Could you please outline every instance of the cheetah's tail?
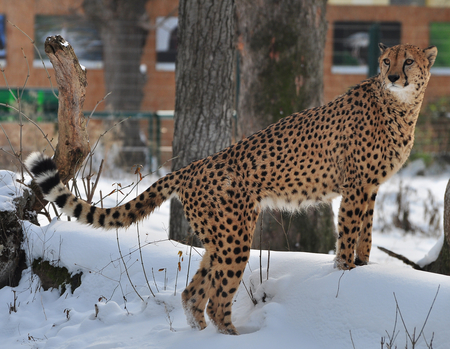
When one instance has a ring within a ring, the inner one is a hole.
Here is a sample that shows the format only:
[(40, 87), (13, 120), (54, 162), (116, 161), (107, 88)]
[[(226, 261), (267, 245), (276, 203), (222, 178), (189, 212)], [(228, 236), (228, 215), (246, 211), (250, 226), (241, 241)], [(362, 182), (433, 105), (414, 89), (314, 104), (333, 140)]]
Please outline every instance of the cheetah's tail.
[(150, 214), (174, 193), (175, 189), (172, 182), (173, 176), (169, 178), (164, 177), (156, 182), (136, 198), (125, 204), (112, 208), (102, 208), (94, 206), (74, 196), (64, 185), (60, 180), (59, 174), (55, 163), (51, 158), (38, 152), (34, 152), (25, 160), (25, 165), (33, 175), (43, 194), (45, 199), (58, 205), (64, 213), (69, 216), (77, 218), (79, 222), (91, 225), (98, 228), (112, 229), (118, 227), (127, 227)]

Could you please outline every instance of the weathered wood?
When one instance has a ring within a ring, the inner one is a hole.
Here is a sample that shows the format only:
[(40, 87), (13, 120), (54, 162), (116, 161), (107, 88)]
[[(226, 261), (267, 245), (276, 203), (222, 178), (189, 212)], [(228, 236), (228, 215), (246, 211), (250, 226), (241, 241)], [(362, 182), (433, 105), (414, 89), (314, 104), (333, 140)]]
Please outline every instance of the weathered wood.
[(87, 84), (86, 71), (79, 63), (78, 59), (71, 45), (60, 36), (52, 36), (47, 38), (45, 44), (45, 51), (51, 62), (55, 71), (55, 75), (59, 93), (58, 122), (58, 142), (55, 153), (55, 160), (63, 183), (67, 183), (73, 176), (76, 170), (80, 167), (90, 150), (88, 139), (88, 134), (86, 128), (86, 121), (82, 111), (84, 104)]
[[(59, 94), (58, 124), (59, 130), (58, 143), (55, 154), (55, 158), (62, 181), (66, 183), (71, 179), (90, 151), (85, 119), (82, 111), (85, 98), (85, 92), (87, 83), (86, 72), (80, 65), (72, 46), (60, 36), (47, 37), (45, 44), (45, 50), (54, 68)], [(32, 183), (31, 188), (33, 192), (25, 190), (23, 196), (15, 200), (15, 211), (0, 212), (0, 288), (4, 286), (16, 286), (20, 279), (22, 270), (26, 267), (25, 254), (21, 247), (24, 237), (21, 220), (28, 220), (38, 224), (33, 211), (39, 212), (46, 204), (39, 189)]]
[[(58, 35), (47, 38), (45, 44), (45, 51), (54, 69), (59, 94), (58, 99), (58, 142), (55, 153), (55, 159), (62, 182), (65, 184), (72, 178), (89, 153), (90, 149), (86, 127), (86, 120), (82, 111), (84, 104), (87, 84), (86, 71), (79, 63), (78, 59), (71, 45), (62, 37)], [(37, 213), (48, 203), (43, 199), (41, 194), (37, 187), (33, 187), (37, 197), (35, 204), (33, 208)]]

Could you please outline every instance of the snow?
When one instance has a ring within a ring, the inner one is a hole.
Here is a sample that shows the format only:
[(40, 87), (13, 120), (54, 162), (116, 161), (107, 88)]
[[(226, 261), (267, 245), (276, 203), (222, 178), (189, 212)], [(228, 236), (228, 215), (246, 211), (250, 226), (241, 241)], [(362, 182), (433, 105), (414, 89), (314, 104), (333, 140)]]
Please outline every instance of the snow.
[[(252, 250), (251, 257), (233, 306), (233, 319), (240, 336), (221, 335), (211, 324), (202, 332), (188, 326), (181, 304), (181, 295), (187, 280), (193, 276), (201, 259), (202, 250), (177, 243), (167, 239), (169, 203), (165, 204), (141, 224), (118, 232), (93, 229), (65, 219), (48, 221), (41, 219), (41, 228), (25, 221), (23, 225), (26, 235), (25, 247), (28, 264), (32, 259), (41, 257), (74, 273), (83, 272), (82, 283), (72, 294), (69, 289), (61, 297), (58, 290), (42, 291), (38, 277), (32, 275), (30, 268), (24, 271), (20, 284), (15, 288), (6, 287), (0, 290), (0, 342), (4, 348), (213, 348), (275, 348), (281, 345), (287, 348), (371, 349), (381, 347), (381, 338), (395, 337), (397, 348), (412, 347), (406, 335), (424, 331), (415, 348), (427, 348), (424, 339), (435, 349), (448, 349), (450, 341), (450, 277), (418, 271), (409, 267), (379, 251), (376, 246), (383, 246), (416, 261), (428, 254), (427, 261), (436, 257), (435, 248), (443, 238), (425, 233), (406, 234), (391, 225), (389, 219), (396, 211), (395, 196), (400, 184), (410, 186), (410, 217), (413, 224), (426, 232), (429, 227), (424, 215), (426, 202), (431, 191), (442, 218), (443, 196), (449, 175), (418, 177), (403, 174), (395, 176), (380, 189), (376, 210), (373, 248), (369, 265), (344, 272), (334, 269), (333, 255), (270, 251), (270, 261), (267, 251), (263, 251), (260, 265), (260, 251)], [(10, 207), (12, 193), (19, 194), (21, 189), (9, 172), (0, 171), (0, 207)], [(110, 192), (112, 180), (102, 180), (99, 189), (106, 193)], [(113, 206), (120, 197), (110, 196), (105, 200), (104, 206)], [(10, 311), (14, 304), (16, 294), (16, 311)], [(141, 191), (150, 183), (139, 185)], [(336, 199), (333, 206), (338, 207), (340, 199)], [(248, 294), (253, 294), (256, 306)]]
[(435, 261), (438, 257), (444, 243), (444, 235), (442, 234), (436, 243), (427, 253), (421, 260), (417, 261), (417, 264), (421, 267), (423, 267)]
[(15, 210), (14, 199), (23, 195), (22, 188), (18, 185), (17, 185), (15, 176), (12, 172), (0, 170), (0, 211), (11, 211)]

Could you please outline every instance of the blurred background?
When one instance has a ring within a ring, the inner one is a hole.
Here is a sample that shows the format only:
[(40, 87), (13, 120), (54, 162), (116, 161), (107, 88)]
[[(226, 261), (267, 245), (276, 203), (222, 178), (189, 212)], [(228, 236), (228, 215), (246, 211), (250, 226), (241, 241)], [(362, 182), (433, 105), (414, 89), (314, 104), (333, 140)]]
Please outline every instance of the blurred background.
[[(61, 34), (74, 48), (82, 65), (87, 69), (88, 84), (84, 114), (89, 115), (96, 105), (109, 91), (113, 93), (95, 109), (89, 128), (92, 142), (119, 120), (128, 117), (132, 120), (106, 134), (101, 141), (101, 157), (109, 159), (108, 163), (124, 168), (138, 162), (150, 170), (155, 169), (172, 157), (173, 113), (175, 102), (175, 62), (177, 51), (178, 0), (129, 1), (129, 15), (119, 14), (104, 6), (108, 1), (39, 0), (13, 1), (1, 0), (0, 5), (0, 62), (4, 72), (0, 82), (0, 102), (12, 105), (18, 104), (10, 93), (21, 94), (21, 110), (39, 125), (50, 138), (56, 138), (57, 128), (56, 119), (58, 106), (40, 56), (52, 75), (52, 69), (44, 52), (44, 41), (47, 36)], [(439, 50), (417, 128), (413, 158), (422, 157), (426, 162), (437, 157), (445, 160), (450, 152), (450, 0), (330, 0), (327, 5), (326, 16), (328, 26), (324, 56), (324, 102), (328, 102), (365, 78), (377, 74), (378, 41), (390, 46), (402, 43), (410, 43), (422, 47), (436, 45)], [(8, 149), (10, 142), (16, 146), (17, 112), (7, 107), (0, 107), (0, 120), (10, 140), (0, 133), (0, 148)], [(45, 147), (45, 142), (34, 127), (24, 127), (24, 154)], [(0, 156), (0, 169), (16, 169), (15, 159), (2, 152)], [(35, 41), (36, 50), (24, 33)], [(235, 113), (235, 123), (239, 124), (239, 113)], [(139, 154), (131, 160), (130, 154)]]

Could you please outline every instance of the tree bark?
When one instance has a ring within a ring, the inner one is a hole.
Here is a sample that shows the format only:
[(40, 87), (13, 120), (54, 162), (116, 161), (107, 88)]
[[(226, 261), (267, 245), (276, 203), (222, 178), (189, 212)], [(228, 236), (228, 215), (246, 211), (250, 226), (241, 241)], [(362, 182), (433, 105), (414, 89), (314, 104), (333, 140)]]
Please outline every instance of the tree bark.
[[(21, 277), (22, 272), (26, 267), (25, 252), (21, 247), (24, 237), (21, 220), (28, 220), (36, 224), (38, 223), (34, 214), (30, 214), (32, 206), (34, 202), (34, 196), (31, 191), (24, 190), (22, 197), (14, 199), (15, 211), (0, 211), (0, 289), (6, 286), (14, 287), (18, 285)], [(4, 178), (0, 178), (2, 179), (0, 186), (4, 186)]]
[[(94, 20), (99, 30), (103, 45), (103, 57), (105, 88), (107, 92), (112, 92), (110, 97), (105, 101), (107, 110), (114, 111), (139, 111), (143, 97), (143, 88), (146, 82), (146, 76), (140, 71), (141, 59), (148, 33), (148, 16), (146, 10), (146, 4), (149, 0), (84, 0), (83, 7), (86, 14), (90, 19)], [(135, 150), (146, 146), (141, 140), (140, 133), (139, 121), (135, 119), (130, 119), (121, 125), (123, 148), (129, 150), (122, 151), (116, 162), (123, 167), (129, 167), (136, 164), (145, 164), (145, 154)]]
[[(321, 105), (323, 101), (323, 59), (327, 26), (325, 18), (326, 0), (263, 0), (256, 3), (250, 0), (237, 1), (241, 79), (238, 110), (240, 134), (243, 138), (294, 112)], [(321, 207), (307, 210), (299, 215), (283, 214), (279, 212), (261, 214), (263, 232), (255, 234), (254, 246), (258, 248), (263, 240), (265, 248), (321, 252), (327, 253), (334, 248), (335, 238), (335, 230), (331, 205), (322, 205)]]
[[(176, 66), (176, 84), (175, 125), (173, 147), (173, 153), (175, 157), (173, 161), (172, 170), (177, 170), (193, 161), (206, 157), (230, 145), (232, 133), (232, 118), (234, 102), (234, 85), (233, 81), (235, 70), (235, 6), (233, 0), (211, 2), (206, 0), (193, 1), (181, 0), (179, 4), (178, 47)], [(171, 205), (170, 228), (170, 238), (180, 241), (186, 241), (189, 229), (181, 204), (177, 200), (172, 200)]]
[(440, 252), (436, 261), (422, 267), (421, 270), (437, 273), (446, 275), (450, 275), (450, 179), (446, 188), (444, 199), (444, 222), (443, 226), (444, 230), (444, 242)]

